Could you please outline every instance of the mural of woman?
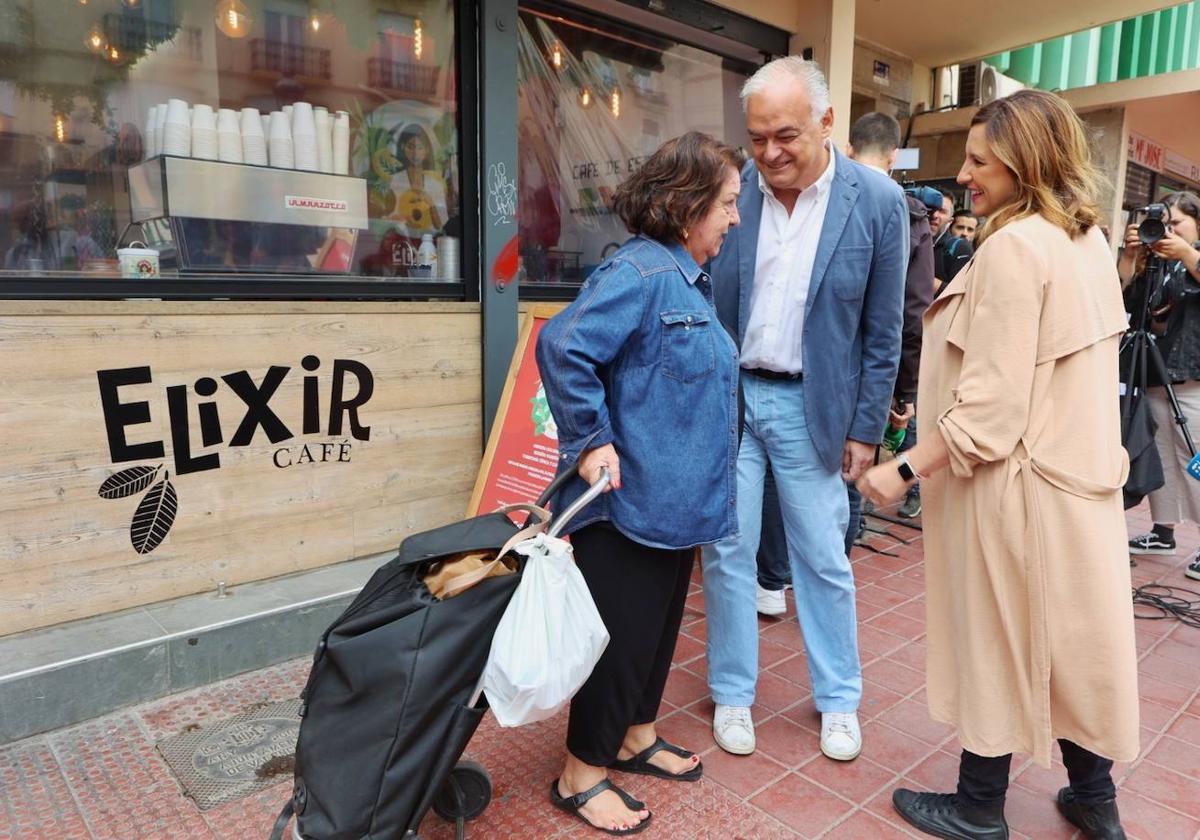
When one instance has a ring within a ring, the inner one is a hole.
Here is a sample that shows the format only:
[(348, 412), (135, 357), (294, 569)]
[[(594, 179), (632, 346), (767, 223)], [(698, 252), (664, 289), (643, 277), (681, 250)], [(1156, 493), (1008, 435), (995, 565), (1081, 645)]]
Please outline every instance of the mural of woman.
[(402, 168), (392, 175), (391, 187), (397, 202), (391, 217), (405, 224), (409, 235), (440, 232), (446, 217), (446, 184), (434, 167), (433, 145), (425, 129), (412, 123), (400, 133), (396, 143), (396, 156)]

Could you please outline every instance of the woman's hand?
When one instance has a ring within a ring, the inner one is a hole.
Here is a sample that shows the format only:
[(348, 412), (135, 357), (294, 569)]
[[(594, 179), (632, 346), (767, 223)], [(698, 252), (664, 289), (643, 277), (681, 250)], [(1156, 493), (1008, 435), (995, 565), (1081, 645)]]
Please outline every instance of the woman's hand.
[(895, 462), (885, 462), (869, 469), (856, 481), (856, 486), (860, 493), (875, 504), (880, 506), (890, 504), (899, 500), (907, 491), (909, 484), (900, 475)]
[(1195, 267), (1196, 259), (1200, 255), (1187, 240), (1172, 231), (1168, 231), (1163, 239), (1151, 246), (1151, 250), (1158, 256), (1169, 261), (1181, 260), (1187, 268)]
[(610, 475), (610, 482), (603, 492), (621, 488), (619, 456), (611, 443), (584, 451), (579, 460), (579, 474), (589, 484), (593, 484), (600, 478), (600, 471), (602, 467), (607, 467)]

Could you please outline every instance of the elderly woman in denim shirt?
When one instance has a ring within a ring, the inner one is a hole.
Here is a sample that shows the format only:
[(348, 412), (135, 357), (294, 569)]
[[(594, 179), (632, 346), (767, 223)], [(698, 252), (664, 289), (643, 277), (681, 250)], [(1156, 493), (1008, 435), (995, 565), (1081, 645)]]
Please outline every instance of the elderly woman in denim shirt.
[(574, 554), (612, 639), (595, 669), (570, 706), (565, 769), (549, 793), (554, 804), (610, 835), (638, 833), (650, 823), (651, 811), (608, 779), (608, 769), (692, 782), (703, 774), (698, 756), (659, 738), (654, 724), (674, 651), (697, 546), (732, 536), (736, 530), (737, 356), (734, 343), (720, 325), (713, 307), (711, 280), (700, 267), (719, 252), (727, 230), (737, 223), (740, 152), (703, 134), (691, 132), (664, 144), (615, 194), (613, 208), (634, 235), (585, 281), (576, 300), (541, 330), (536, 360), (558, 431), (562, 471), (578, 463), (579, 473), (553, 501), (561, 511), (607, 468), (612, 476), (611, 489), (571, 520)]

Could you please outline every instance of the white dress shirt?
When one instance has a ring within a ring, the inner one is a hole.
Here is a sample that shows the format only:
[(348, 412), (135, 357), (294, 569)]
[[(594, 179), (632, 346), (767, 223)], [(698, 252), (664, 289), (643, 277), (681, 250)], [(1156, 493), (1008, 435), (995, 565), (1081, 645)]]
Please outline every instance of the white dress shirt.
[(836, 156), (827, 144), (829, 162), (824, 172), (814, 183), (800, 193), (790, 215), (759, 172), (758, 185), (764, 196), (758, 239), (755, 273), (750, 299), (750, 311), (740, 359), (742, 368), (759, 368), (796, 374), (803, 370), (802, 341), (806, 302), (812, 271), (829, 200), (834, 173)]

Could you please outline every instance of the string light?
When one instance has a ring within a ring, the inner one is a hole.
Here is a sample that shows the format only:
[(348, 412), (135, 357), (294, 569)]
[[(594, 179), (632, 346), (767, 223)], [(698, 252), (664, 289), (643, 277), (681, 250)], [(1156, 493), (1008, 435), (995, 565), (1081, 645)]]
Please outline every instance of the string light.
[(581, 90), (580, 97), (580, 102), (583, 108), (589, 108), (592, 103), (592, 93), (589, 87), (585, 87)]
[(215, 23), (218, 29), (228, 37), (235, 39), (243, 38), (247, 35), (253, 22), (249, 14), (248, 8), (239, 0), (222, 0), (217, 5), (215, 11)]
[(321, 27), (320, 19), (318, 15), (314, 14), (310, 18), (310, 27), (313, 32), (319, 32)]
[(563, 54), (561, 44), (556, 42), (553, 47), (551, 55), (551, 62), (553, 67), (557, 70), (561, 70), (563, 63)]
[(104, 53), (107, 49), (107, 40), (98, 23), (90, 29), (85, 39), (85, 44), (90, 51), (97, 54)]
[(423, 32), (421, 19), (417, 18), (414, 22), (413, 47), (414, 58), (419, 61), (421, 59), (423, 50)]
[(610, 98), (610, 109), (614, 118), (618, 118), (620, 115), (620, 105), (621, 97), (619, 88), (614, 88), (611, 93)]
[(110, 61), (115, 62), (120, 60), (121, 55), (118, 49), (114, 46), (110, 46), (108, 52), (108, 57)]
[(57, 143), (64, 143), (66, 140), (66, 119), (64, 115), (57, 112), (54, 116), (54, 137)]

